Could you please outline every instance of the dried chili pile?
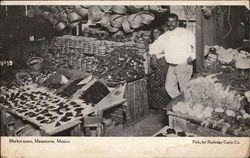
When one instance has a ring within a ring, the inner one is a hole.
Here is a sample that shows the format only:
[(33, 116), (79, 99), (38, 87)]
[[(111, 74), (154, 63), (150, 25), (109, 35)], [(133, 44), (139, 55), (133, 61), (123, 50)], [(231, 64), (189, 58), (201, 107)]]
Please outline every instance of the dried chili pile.
[(84, 100), (87, 104), (96, 104), (100, 101), (106, 96), (108, 95), (110, 91), (108, 89), (105, 85), (99, 82), (96, 82), (91, 86), (85, 91), (84, 91), (80, 97), (80, 99)]
[(221, 64), (217, 64), (212, 67), (210, 67), (204, 71), (203, 75), (216, 74), (217, 74), (216, 76), (221, 83), (226, 87), (226, 86), (230, 86), (231, 91), (232, 90), (235, 90), (239, 92), (244, 92), (250, 89), (250, 83), (249, 85), (250, 77), (250, 71), (248, 70), (244, 70), (244, 72), (241, 70), (236, 69), (233, 65), (228, 65), (226, 66)]
[(85, 84), (82, 84), (78, 85), (82, 79), (82, 78), (74, 80), (70, 85), (69, 85), (61, 92), (58, 93), (59, 96), (64, 97), (69, 97), (73, 95), (78, 89), (82, 88)]
[(118, 47), (116, 48), (106, 56), (101, 58), (100, 59), (100, 63), (97, 67), (97, 70), (93, 73), (96, 75), (103, 78), (107, 81), (122, 81), (126, 80), (127, 81), (131, 81), (144, 77), (145, 71), (144, 65), (143, 63), (145, 60), (142, 53), (139, 53), (138, 50), (130, 48), (129, 49), (124, 46), (122, 47)]

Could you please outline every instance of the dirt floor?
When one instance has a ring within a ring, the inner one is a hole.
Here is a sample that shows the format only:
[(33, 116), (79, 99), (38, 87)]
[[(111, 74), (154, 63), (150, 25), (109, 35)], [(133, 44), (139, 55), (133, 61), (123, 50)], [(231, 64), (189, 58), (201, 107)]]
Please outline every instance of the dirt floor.
[(128, 127), (123, 127), (123, 125), (121, 124), (115, 125), (115, 123), (114, 123), (110, 126), (106, 128), (105, 132), (105, 136), (151, 136), (161, 129), (165, 126), (167, 122), (167, 118), (166, 113), (165, 111), (153, 110), (151, 109), (148, 115), (144, 119), (132, 126)]

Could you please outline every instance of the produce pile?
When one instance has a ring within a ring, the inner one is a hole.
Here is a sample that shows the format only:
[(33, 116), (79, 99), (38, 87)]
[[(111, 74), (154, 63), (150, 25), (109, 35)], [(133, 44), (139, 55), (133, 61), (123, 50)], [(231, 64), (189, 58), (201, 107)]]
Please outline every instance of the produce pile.
[(143, 54), (141, 54), (135, 49), (128, 49), (125, 47), (118, 47), (120, 48), (115, 48), (114, 50), (104, 57), (100, 59), (100, 63), (97, 67), (97, 71), (94, 72), (94, 74), (100, 77), (105, 79), (107, 81), (114, 81), (112, 82), (118, 81), (122, 81), (126, 80), (127, 81), (131, 81), (144, 77), (145, 71), (144, 64), (145, 58), (144, 60)]
[(205, 77), (199, 77), (190, 81), (184, 91), (184, 102), (179, 102), (172, 107), (173, 111), (181, 114), (182, 115), (187, 116), (187, 118), (192, 118), (195, 120), (199, 120), (204, 126), (208, 127), (217, 128), (223, 132), (229, 132), (232, 134), (237, 136), (240, 132), (242, 136), (243, 135), (249, 135), (250, 119), (250, 115), (245, 111), (244, 107), (241, 103), (242, 96), (235, 91), (230, 90), (229, 86), (225, 87), (222, 83), (218, 83), (218, 79), (216, 79), (214, 75), (210, 75)]
[(29, 84), (31, 85), (21, 86), (17, 89), (12, 89), (2, 86), (0, 89), (1, 94), (0, 101), (0, 105), (4, 107), (13, 113), (39, 126), (42, 126), (48, 133), (64, 125), (81, 118), (85, 115), (87, 115), (89, 110), (93, 107), (89, 104), (88, 104), (81, 100), (74, 100), (66, 103), (67, 100), (58, 96), (53, 93), (47, 91), (45, 88), (41, 87), (38, 88), (36, 84)]
[(124, 47), (128, 49), (132, 48), (137, 50), (141, 54), (145, 54), (147, 51), (147, 45), (138, 43), (130, 42), (118, 42), (103, 40), (98, 40), (95, 38), (76, 36), (62, 36), (54, 38), (52, 41), (50, 49), (47, 53), (44, 58), (47, 66), (48, 65), (55, 68), (59, 68), (79, 70), (85, 72), (93, 72), (97, 70), (97, 66), (100, 62), (99, 59), (102, 59), (104, 55), (110, 56), (110, 52), (111, 52), (115, 49), (120, 49), (120, 47)]
[(205, 54), (207, 54), (207, 58), (204, 73), (202, 74), (203, 76), (211, 74), (216, 74), (218, 79), (219, 79), (219, 82), (223, 83), (224, 86), (230, 86), (231, 91), (232, 90), (236, 90), (242, 94), (250, 89), (249, 80), (250, 82), (250, 53), (245, 51), (239, 51), (236, 49), (225, 49), (222, 47), (215, 45), (217, 46), (206, 46), (205, 49)]
[(51, 90), (55, 90), (60, 88), (65, 84), (69, 81), (68, 80), (65, 76), (60, 74), (61, 73), (55, 73), (51, 75), (44, 81), (44, 82), (39, 85), (45, 87), (46, 87)]
[(196, 135), (188, 133), (179, 129), (173, 128), (166, 126), (158, 132), (157, 133), (155, 136), (156, 137), (193, 137)]
[(82, 93), (79, 99), (85, 100), (84, 101), (88, 104), (92, 104), (90, 105), (94, 106), (106, 96), (110, 93), (110, 92), (107, 87), (103, 84), (97, 81), (92, 85), (87, 89), (87, 90)]
[(58, 95), (62, 97), (67, 98), (71, 97), (76, 91), (77, 93), (77, 90), (81, 88), (86, 84), (79, 84), (78, 86), (78, 82), (79, 83), (84, 79), (80, 78), (75, 80), (62, 90), (61, 92), (57, 93)]

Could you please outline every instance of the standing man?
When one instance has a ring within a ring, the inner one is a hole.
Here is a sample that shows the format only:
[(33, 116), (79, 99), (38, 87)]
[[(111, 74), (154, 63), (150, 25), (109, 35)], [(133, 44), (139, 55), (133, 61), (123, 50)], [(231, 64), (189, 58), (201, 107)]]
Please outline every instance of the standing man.
[(170, 97), (174, 98), (180, 94), (185, 88), (188, 82), (191, 78), (193, 71), (192, 61), (196, 58), (195, 49), (195, 35), (190, 31), (184, 28), (178, 28), (178, 16), (175, 14), (171, 14), (167, 17), (166, 22), (169, 30), (159, 37), (151, 46), (149, 52), (151, 54), (159, 54), (164, 52), (166, 62), (170, 65), (167, 74), (165, 84), (165, 88)]

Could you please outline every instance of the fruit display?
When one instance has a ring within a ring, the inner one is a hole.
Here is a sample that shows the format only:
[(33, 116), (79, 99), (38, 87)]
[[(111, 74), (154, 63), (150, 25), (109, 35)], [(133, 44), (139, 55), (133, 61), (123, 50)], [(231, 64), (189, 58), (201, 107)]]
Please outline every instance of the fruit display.
[(87, 113), (94, 107), (89, 104), (85, 103), (85, 101), (77, 99), (67, 102), (67, 100), (51, 92), (48, 92), (46, 88), (42, 87), (38, 87), (37, 84), (29, 84), (31, 85), (20, 86), (17, 90), (17, 88), (12, 89), (2, 86), (0, 90), (1, 91), (0, 104), (2, 106), (12, 113), (21, 117), (24, 119), (29, 121), (46, 130), (46, 132), (51, 133), (56, 129), (80, 119), (84, 116), (90, 113)]

